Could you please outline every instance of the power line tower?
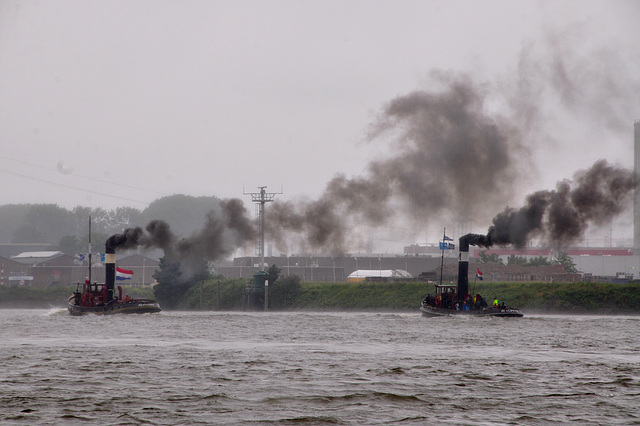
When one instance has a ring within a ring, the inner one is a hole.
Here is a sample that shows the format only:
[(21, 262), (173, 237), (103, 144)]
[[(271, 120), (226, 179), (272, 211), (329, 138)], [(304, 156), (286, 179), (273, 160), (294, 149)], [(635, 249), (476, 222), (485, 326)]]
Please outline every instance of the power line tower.
[(251, 195), (253, 202), (257, 204), (258, 208), (258, 223), (259, 227), (258, 256), (261, 260), (259, 270), (264, 272), (264, 258), (265, 252), (264, 248), (265, 238), (265, 203), (274, 201), (275, 195), (281, 194), (284, 192), (274, 193), (266, 193), (266, 186), (257, 187), (261, 192), (249, 193), (243, 191), (243, 195)]

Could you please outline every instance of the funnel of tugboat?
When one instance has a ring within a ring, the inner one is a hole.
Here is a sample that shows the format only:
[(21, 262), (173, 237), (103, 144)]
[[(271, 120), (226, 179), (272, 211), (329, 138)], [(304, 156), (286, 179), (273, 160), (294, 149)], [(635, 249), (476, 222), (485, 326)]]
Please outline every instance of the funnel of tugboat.
[(460, 299), (465, 298), (469, 291), (468, 277), (469, 259), (469, 246), (470, 246), (468, 238), (464, 236), (459, 239), (459, 248), (458, 271), (458, 298)]
[(114, 292), (116, 273), (116, 261), (115, 248), (109, 244), (105, 244), (105, 283), (107, 290), (107, 303), (114, 299)]

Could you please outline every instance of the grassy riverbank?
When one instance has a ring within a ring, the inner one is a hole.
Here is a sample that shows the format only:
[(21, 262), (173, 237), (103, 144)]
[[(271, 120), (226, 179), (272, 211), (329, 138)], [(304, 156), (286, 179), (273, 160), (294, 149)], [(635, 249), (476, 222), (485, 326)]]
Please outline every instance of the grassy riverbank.
[[(472, 294), (479, 293), (489, 299), (497, 298), (509, 305), (521, 308), (525, 312), (627, 314), (640, 314), (640, 284), (543, 283), (469, 283)], [(422, 283), (324, 283), (304, 282), (294, 294), (278, 295), (273, 287), (272, 309), (291, 310), (365, 310), (388, 311), (416, 311), (422, 298), (429, 292), (433, 293), (433, 286)], [(215, 279), (194, 287), (186, 294), (179, 305), (180, 309), (209, 310), (242, 310), (243, 280)], [(50, 308), (65, 307), (67, 299), (75, 287), (47, 289), (1, 286), (0, 291), (0, 308)], [(151, 288), (125, 288), (124, 292), (134, 297), (154, 298)]]
[[(473, 294), (479, 293), (488, 299), (498, 298), (500, 302), (528, 311), (547, 312), (569, 312), (582, 313), (586, 312), (640, 314), (640, 284), (548, 283), (470, 283), (470, 289)], [(363, 309), (416, 310), (420, 301), (427, 293), (434, 293), (433, 286), (422, 283), (371, 283), (337, 284), (304, 283), (303, 287), (304, 291), (291, 307), (299, 309)]]

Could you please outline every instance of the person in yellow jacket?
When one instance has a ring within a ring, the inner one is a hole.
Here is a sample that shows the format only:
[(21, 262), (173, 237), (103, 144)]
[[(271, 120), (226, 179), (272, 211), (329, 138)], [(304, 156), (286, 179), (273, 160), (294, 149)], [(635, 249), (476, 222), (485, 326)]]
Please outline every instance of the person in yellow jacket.
[(494, 307), (498, 307), (499, 303), (499, 302), (497, 298), (494, 298), (493, 305)]

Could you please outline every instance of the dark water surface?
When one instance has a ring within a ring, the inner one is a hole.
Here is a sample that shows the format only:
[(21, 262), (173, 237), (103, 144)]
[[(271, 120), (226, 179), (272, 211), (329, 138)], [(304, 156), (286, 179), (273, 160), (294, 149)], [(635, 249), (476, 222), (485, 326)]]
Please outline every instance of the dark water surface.
[(159, 424), (423, 424), (640, 424), (640, 317), (528, 315), (519, 319), (479, 318), (423, 318), (417, 313), (389, 314), (365, 313), (249, 313), (167, 312), (146, 315), (70, 317), (65, 310), (0, 310), (0, 424)]

